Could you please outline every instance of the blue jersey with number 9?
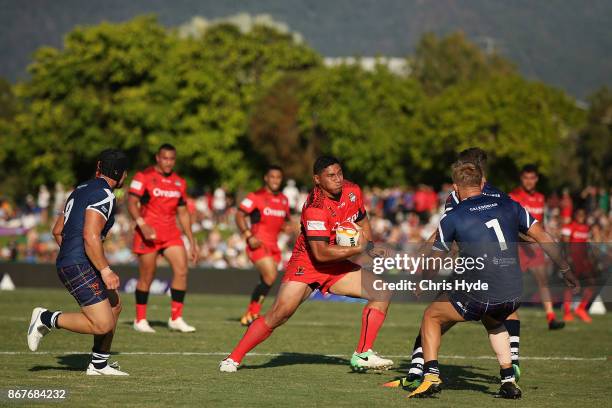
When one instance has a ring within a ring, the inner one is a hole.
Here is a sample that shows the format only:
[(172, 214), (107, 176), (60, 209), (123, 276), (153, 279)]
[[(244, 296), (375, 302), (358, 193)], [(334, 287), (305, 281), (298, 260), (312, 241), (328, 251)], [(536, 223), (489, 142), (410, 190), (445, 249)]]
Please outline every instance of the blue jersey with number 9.
[(94, 211), (103, 216), (106, 222), (102, 232), (102, 238), (104, 238), (113, 225), (116, 202), (115, 197), (110, 187), (105, 179), (101, 178), (97, 178), (88, 181), (77, 186), (67, 199), (63, 212), (64, 216), (64, 225), (62, 233), (62, 242), (56, 262), (56, 266), (60, 268), (78, 264), (88, 263), (89, 261), (85, 251), (83, 235), (86, 211)]

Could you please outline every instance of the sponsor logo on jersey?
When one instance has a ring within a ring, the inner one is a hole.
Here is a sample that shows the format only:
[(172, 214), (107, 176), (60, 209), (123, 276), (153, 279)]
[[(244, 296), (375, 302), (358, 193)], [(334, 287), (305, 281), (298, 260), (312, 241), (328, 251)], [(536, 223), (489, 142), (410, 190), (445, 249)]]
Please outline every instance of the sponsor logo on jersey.
[(470, 207), (469, 210), (470, 211), (484, 211), (498, 206), (498, 203), (493, 203), (491, 204), (486, 204), (474, 207)]
[(283, 219), (286, 215), (286, 213), (284, 210), (280, 210), (274, 209), (267, 207), (265, 207), (263, 211), (264, 215), (269, 216), (282, 217)]
[(247, 208), (249, 208), (253, 205), (253, 201), (252, 200), (248, 198), (244, 198), (242, 202), (241, 201), (241, 205)]
[(306, 229), (312, 231), (324, 231), (326, 230), (324, 221), (314, 221), (308, 220), (307, 223)]
[(135, 190), (140, 190), (142, 187), (142, 183), (140, 181), (136, 180), (132, 180), (131, 185), (130, 183), (130, 188), (137, 189)]
[(356, 197), (354, 193), (353, 192), (349, 192), (348, 196), (350, 201), (353, 202), (357, 201), (356, 200)]
[(181, 196), (181, 193), (178, 191), (173, 191), (163, 190), (159, 188), (154, 188), (153, 191), (153, 196), (158, 197), (173, 198), (177, 198)]
[(305, 268), (302, 266), (298, 266), (296, 273), (295, 271), (295, 276), (299, 276), (304, 275), (305, 271)]

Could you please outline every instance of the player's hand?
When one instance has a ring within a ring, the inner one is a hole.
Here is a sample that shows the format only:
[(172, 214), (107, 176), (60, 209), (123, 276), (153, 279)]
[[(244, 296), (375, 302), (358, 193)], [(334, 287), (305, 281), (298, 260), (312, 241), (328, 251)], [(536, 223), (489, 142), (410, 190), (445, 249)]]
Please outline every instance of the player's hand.
[(254, 250), (259, 248), (261, 247), (261, 243), (255, 236), (251, 235), (246, 241), (250, 248)]
[(573, 273), (571, 269), (569, 267), (565, 270), (561, 270), (561, 275), (567, 287), (573, 288), (573, 291), (576, 295), (580, 290), (580, 285), (579, 281)]
[(199, 248), (198, 243), (194, 241), (190, 243), (190, 259), (193, 264), (197, 264), (199, 257)]
[(147, 224), (143, 224), (138, 228), (140, 228), (146, 241), (152, 241), (156, 239), (156, 233), (155, 229), (151, 226)]
[(111, 267), (106, 267), (100, 271), (102, 278), (102, 279), (108, 290), (116, 290), (119, 288), (120, 284), (120, 280), (118, 275), (113, 272), (110, 268)]

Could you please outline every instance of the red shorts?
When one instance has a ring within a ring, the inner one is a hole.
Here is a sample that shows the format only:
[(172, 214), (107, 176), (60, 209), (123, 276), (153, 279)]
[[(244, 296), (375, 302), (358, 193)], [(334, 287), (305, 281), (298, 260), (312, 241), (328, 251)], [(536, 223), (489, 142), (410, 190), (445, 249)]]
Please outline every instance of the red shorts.
[(306, 283), (312, 287), (319, 290), (323, 293), (327, 293), (332, 286), (350, 272), (361, 270), (361, 266), (350, 261), (346, 260), (331, 264), (327, 266), (315, 268), (309, 261), (301, 261), (297, 260), (289, 263), (283, 278), (282, 282), (294, 281)]
[(525, 272), (529, 269), (546, 266), (547, 261), (543, 249), (537, 244), (521, 244), (519, 247), (519, 255), (520, 265), (523, 272)]
[(151, 253), (154, 252), (158, 252), (166, 248), (173, 246), (178, 246), (185, 247), (181, 237), (181, 233), (178, 228), (170, 229), (163, 229), (155, 227), (157, 238), (154, 240), (149, 241), (145, 240), (139, 228), (136, 228), (133, 241), (133, 252), (138, 255)]
[(587, 254), (571, 254), (572, 265), (574, 274), (578, 277), (584, 278), (593, 277), (593, 266), (589, 259), (587, 258)]
[(281, 259), (281, 252), (276, 243), (266, 243), (262, 242), (261, 246), (253, 251), (247, 244), (246, 251), (247, 255), (250, 260), (254, 263), (263, 258), (268, 257), (272, 257), (275, 263), (280, 263)]

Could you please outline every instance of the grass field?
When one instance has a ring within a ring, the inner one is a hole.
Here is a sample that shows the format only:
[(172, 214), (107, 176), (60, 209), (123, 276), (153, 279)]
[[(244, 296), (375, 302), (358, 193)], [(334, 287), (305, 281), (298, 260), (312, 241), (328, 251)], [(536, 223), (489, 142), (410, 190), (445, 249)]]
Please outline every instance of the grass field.
[(561, 332), (546, 331), (541, 310), (522, 310), (521, 352), (523, 376), (520, 383), (525, 395), (520, 402), (493, 400), (493, 394), (498, 388), (498, 370), (483, 329), (475, 324), (465, 324), (452, 330), (443, 340), (440, 361), (445, 387), (439, 398), (431, 400), (407, 400), (405, 391), (380, 387), (381, 383), (401, 373), (408, 365), (408, 356), (424, 305), (393, 304), (375, 347), (385, 356), (393, 356), (397, 369), (382, 373), (355, 374), (350, 372), (348, 361), (359, 335), (361, 304), (307, 302), (286, 325), (279, 329), (244, 361), (244, 367), (235, 374), (218, 373), (217, 364), (231, 349), (244, 331), (237, 321), (246, 304), (246, 296), (188, 295), (185, 319), (199, 329), (195, 334), (170, 333), (163, 325), (169, 312), (169, 297), (151, 296), (149, 318), (158, 330), (156, 334), (148, 335), (134, 332), (130, 326), (133, 315), (133, 296), (123, 295), (124, 310), (115, 339), (113, 356), (131, 376), (126, 378), (88, 377), (84, 375), (91, 343), (90, 337), (60, 330), (52, 333), (43, 340), (37, 354), (27, 350), (25, 336), (32, 307), (38, 305), (69, 311), (76, 310), (76, 305), (68, 294), (60, 290), (22, 290), (0, 293), (0, 386), (4, 394), (0, 399), (0, 406), (29, 404), (8, 401), (5, 396), (9, 388), (67, 389), (68, 393), (64, 406), (92, 407), (109, 406), (147, 407), (164, 405), (273, 407), (282, 406), (420, 406), (467, 407), (500, 405), (589, 407), (609, 406), (612, 390), (612, 314), (594, 317), (593, 325), (574, 323)]

